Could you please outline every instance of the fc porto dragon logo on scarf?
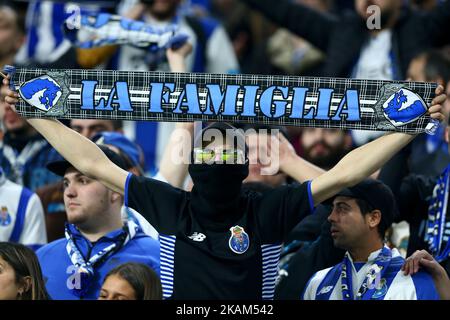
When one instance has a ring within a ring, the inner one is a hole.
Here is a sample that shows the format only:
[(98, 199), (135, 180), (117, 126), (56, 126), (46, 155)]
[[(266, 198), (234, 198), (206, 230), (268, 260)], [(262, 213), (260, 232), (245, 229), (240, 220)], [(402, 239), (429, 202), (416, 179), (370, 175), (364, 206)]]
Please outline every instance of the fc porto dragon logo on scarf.
[(398, 128), (404, 126), (417, 120), (427, 112), (427, 105), (421, 97), (420, 95), (412, 91), (403, 84), (390, 83), (383, 86), (380, 92), (380, 98), (374, 106), (375, 113), (378, 120), (377, 128), (381, 129)]
[(45, 75), (32, 79), (26, 82), (20, 87), (19, 92), (21, 96), (26, 102), (35, 107), (43, 111), (48, 111), (55, 106), (62, 95), (62, 89), (60, 85), (51, 77), (47, 75)]
[(68, 107), (66, 103), (71, 92), (68, 82), (69, 78), (65, 71), (50, 71), (46, 74), (37, 76), (23, 83), (18, 90), (23, 101), (28, 105), (34, 106), (33, 116), (41, 116), (43, 112), (47, 116), (63, 117), (68, 111)]
[(2, 206), (0, 210), (0, 226), (7, 226), (11, 224), (11, 217), (6, 206)]
[(231, 235), (229, 241), (229, 246), (230, 248), (234, 253), (241, 254), (245, 253), (249, 247), (250, 243), (249, 237), (242, 227), (238, 226), (233, 226), (235, 227), (230, 228)]
[(390, 98), (383, 104), (384, 114), (386, 118), (395, 126), (402, 126), (412, 122), (416, 120), (424, 114), (426, 113), (427, 109), (426, 105), (420, 96), (413, 92), (405, 88), (404, 88), (392, 94)]

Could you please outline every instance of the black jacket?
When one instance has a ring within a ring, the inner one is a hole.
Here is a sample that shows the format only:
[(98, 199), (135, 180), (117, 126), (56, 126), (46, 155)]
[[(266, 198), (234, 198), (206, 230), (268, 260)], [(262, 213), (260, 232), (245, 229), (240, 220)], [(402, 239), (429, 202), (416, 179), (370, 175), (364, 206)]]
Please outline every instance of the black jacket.
[[(428, 176), (413, 174), (409, 173), (407, 168), (408, 148), (405, 148), (392, 158), (381, 170), (378, 178), (391, 188), (396, 198), (399, 214), (394, 221), (405, 221), (409, 222), (410, 234), (407, 253), (408, 257), (417, 250), (428, 250), (428, 246), (424, 240), (426, 223), (428, 216), (428, 206), (437, 180), (437, 176)], [(446, 259), (440, 263), (446, 270), (450, 275), (450, 259)], [(449, 207), (447, 207), (447, 214), (449, 214)]]
[[(339, 16), (335, 16), (322, 13), (303, 5), (294, 3), (288, 0), (279, 0), (275, 2), (271, 0), (241, 0), (252, 8), (259, 11), (274, 22), (300, 36), (326, 53), (327, 57), (320, 75), (334, 77), (349, 77), (352, 69), (358, 60), (362, 48), (369, 35), (369, 31), (364, 20), (354, 12), (347, 12)], [(405, 7), (393, 29), (393, 49), (395, 64), (399, 67), (395, 72), (401, 78), (405, 78), (407, 69), (410, 62), (417, 54), (431, 47), (438, 47), (450, 42), (450, 0), (446, 2), (430, 13), (423, 13), (411, 10)]]

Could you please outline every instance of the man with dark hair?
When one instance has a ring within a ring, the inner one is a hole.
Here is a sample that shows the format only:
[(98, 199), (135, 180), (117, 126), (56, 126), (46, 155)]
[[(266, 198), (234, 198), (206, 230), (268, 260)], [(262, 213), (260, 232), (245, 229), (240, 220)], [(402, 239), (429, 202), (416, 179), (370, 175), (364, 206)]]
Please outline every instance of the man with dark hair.
[[(105, 145), (118, 154), (124, 161), (125, 165), (125, 169), (137, 175), (143, 175), (144, 173), (139, 160), (141, 153), (139, 147), (119, 132), (95, 132), (105, 126), (109, 129), (114, 121), (106, 120), (99, 120), (100, 122), (76, 119), (75, 125), (89, 127), (90, 129), (79, 131), (83, 135), (89, 132), (94, 135), (89, 136), (93, 141), (99, 145)], [(58, 181), (40, 188), (36, 191), (42, 201), (46, 216), (46, 225), (49, 242), (60, 238), (64, 235), (64, 225), (67, 221), (67, 217), (63, 199), (64, 190), (62, 181)], [(131, 217), (137, 219), (136, 223), (140, 226), (144, 233), (153, 237), (157, 237), (157, 233), (141, 215), (133, 211)], [(124, 207), (123, 214), (125, 218), (131, 214)]]
[(437, 292), (430, 275), (425, 273), (419, 273), (413, 276), (405, 276), (401, 270), (404, 260), (396, 249), (391, 249), (383, 244), (385, 233), (392, 223), (396, 209), (394, 197), (391, 190), (384, 184), (375, 180), (368, 179), (355, 186), (338, 192), (333, 201), (333, 210), (328, 218), (331, 224), (331, 233), (335, 246), (347, 250), (343, 262), (333, 267), (319, 271), (312, 277), (302, 297), (307, 300), (431, 300), (438, 299)]
[(426, 58), (426, 62), (425, 73), (426, 76), (424, 81), (429, 81), (437, 83), (442, 85), (445, 87), (446, 84), (450, 82), (450, 63), (448, 55), (445, 54), (444, 51), (435, 49), (429, 51), (425, 54)]

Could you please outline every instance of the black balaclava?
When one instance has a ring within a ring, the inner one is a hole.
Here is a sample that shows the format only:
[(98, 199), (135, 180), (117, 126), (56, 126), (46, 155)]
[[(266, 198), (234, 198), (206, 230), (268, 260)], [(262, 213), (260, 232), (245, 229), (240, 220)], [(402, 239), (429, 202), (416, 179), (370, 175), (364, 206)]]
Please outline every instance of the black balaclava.
[[(245, 144), (245, 138), (243, 134), (238, 139), (238, 148), (245, 150), (245, 156), (246, 160), (245, 164), (200, 164), (190, 163), (188, 170), (194, 185), (191, 194), (191, 200), (190, 205), (196, 217), (200, 218), (206, 222), (219, 223), (219, 224), (229, 222), (240, 216), (242, 208), (240, 207), (242, 182), (248, 175), (249, 169)], [(196, 141), (202, 138), (203, 133), (207, 130), (212, 128), (217, 129), (224, 133), (226, 129), (238, 130), (230, 125), (222, 123), (216, 123), (203, 130), (201, 135)]]

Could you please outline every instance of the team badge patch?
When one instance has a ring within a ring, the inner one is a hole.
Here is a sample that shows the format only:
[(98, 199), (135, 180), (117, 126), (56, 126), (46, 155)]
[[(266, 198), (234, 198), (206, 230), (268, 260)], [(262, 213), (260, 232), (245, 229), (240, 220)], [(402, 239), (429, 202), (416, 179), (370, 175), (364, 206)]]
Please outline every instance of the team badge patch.
[(245, 253), (249, 247), (250, 243), (249, 237), (242, 227), (238, 226), (233, 226), (235, 227), (230, 228), (231, 235), (229, 241), (229, 246), (230, 248), (234, 253), (241, 254)]
[(26, 102), (35, 107), (43, 111), (47, 111), (54, 107), (62, 95), (62, 88), (51, 76), (45, 75), (30, 80), (25, 83), (20, 87), (19, 92), (21, 96)]
[(65, 103), (70, 93), (69, 87), (66, 83), (67, 77), (64, 72), (49, 72), (47, 74), (34, 78), (23, 83), (18, 90), (21, 97), (26, 103), (49, 115), (61, 116), (65, 114), (67, 108)]
[(403, 84), (396, 84), (390, 83), (384, 85), (380, 91), (380, 97), (376, 104), (373, 107), (377, 115), (379, 122), (376, 126), (380, 129), (397, 128), (402, 127), (417, 120), (427, 112), (427, 105), (421, 97), (421, 96), (411, 90)]
[(387, 101), (383, 104), (384, 114), (387, 120), (391, 122), (396, 127), (405, 125), (414, 121), (426, 113), (427, 109), (426, 105), (420, 96), (406, 88), (402, 88), (396, 92), (391, 95)]
[(0, 226), (7, 226), (11, 224), (11, 217), (6, 206), (2, 206), (0, 210)]
[(377, 289), (374, 294), (373, 293), (372, 299), (378, 299), (386, 295), (386, 294), (388, 290), (386, 282), (387, 282), (385, 278), (381, 279)]

